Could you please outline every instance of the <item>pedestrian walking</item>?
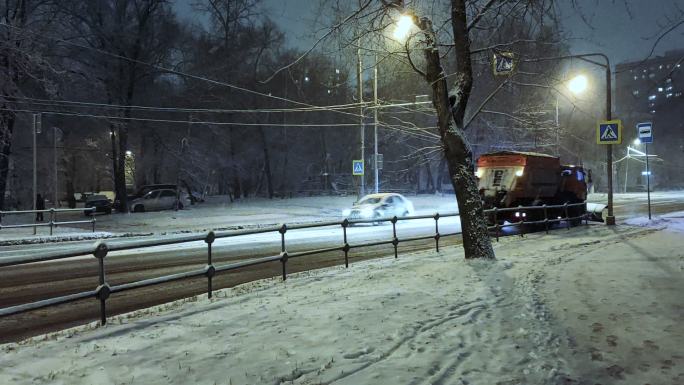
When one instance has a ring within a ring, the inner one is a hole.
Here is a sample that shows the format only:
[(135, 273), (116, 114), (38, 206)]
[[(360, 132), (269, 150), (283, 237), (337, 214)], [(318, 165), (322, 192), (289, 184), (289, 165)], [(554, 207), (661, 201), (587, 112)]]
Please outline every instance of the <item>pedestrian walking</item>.
[[(44, 210), (45, 208), (45, 201), (41, 194), (37, 194), (36, 199), (36, 210)], [(45, 219), (43, 217), (43, 212), (37, 212), (36, 215), (36, 220), (37, 222), (41, 222)]]

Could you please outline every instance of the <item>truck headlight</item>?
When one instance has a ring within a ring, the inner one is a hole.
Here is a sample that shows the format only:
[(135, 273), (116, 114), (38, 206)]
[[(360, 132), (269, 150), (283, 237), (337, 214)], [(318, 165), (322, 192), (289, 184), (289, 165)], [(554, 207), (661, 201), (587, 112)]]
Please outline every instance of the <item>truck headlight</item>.
[(369, 218), (373, 216), (374, 212), (375, 211), (371, 208), (366, 208), (361, 211), (361, 216), (365, 218)]
[(481, 179), (484, 173), (484, 170), (478, 168), (476, 172), (476, 176)]
[(351, 210), (349, 209), (345, 209), (342, 211), (342, 215), (346, 217), (350, 215), (351, 214)]
[(518, 178), (519, 177), (523, 176), (523, 169), (520, 169), (516, 171), (515, 174)]

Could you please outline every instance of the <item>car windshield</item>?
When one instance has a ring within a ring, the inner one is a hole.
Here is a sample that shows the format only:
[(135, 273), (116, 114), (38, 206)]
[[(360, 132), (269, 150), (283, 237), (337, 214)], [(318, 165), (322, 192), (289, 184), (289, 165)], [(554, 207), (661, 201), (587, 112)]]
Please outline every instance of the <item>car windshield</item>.
[(107, 200), (108, 198), (104, 195), (94, 195), (87, 198), (87, 201), (94, 201)]
[(358, 202), (359, 205), (370, 204), (376, 204), (380, 202), (381, 200), (381, 198), (377, 197), (368, 197), (364, 198)]

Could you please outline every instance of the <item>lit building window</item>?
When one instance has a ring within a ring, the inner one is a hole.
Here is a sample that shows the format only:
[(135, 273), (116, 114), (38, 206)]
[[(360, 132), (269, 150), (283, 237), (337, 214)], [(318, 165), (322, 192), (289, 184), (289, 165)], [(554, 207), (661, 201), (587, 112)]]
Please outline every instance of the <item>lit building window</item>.
[(665, 90), (668, 91), (670, 91), (674, 88), (671, 86), (667, 86)]
[(676, 94), (675, 92), (675, 97), (681, 97), (682, 93), (683, 92), (677, 92)]
[(663, 65), (659, 65), (659, 69), (663, 69)]
[(651, 114), (655, 114), (657, 112), (655, 110), (651, 110), (650, 112)]
[(635, 79), (633, 80), (637, 80), (638, 78), (639, 77), (635, 75), (633, 78)]
[(656, 99), (656, 95), (650, 95), (648, 98), (648, 100), (654, 100)]
[(655, 76), (655, 74), (653, 73), (649, 73), (649, 77), (648, 75), (649, 78), (654, 78)]
[(655, 103), (649, 103), (649, 107), (654, 107), (655, 105)]
[(666, 96), (666, 98), (669, 98), (673, 96), (673, 93), (667, 93)]
[(658, 92), (663, 92), (663, 88), (662, 87), (658, 87)]
[(633, 95), (637, 96), (635, 95), (639, 95), (639, 90), (633, 90), (632, 94), (633, 92)]
[(672, 79), (671, 78), (667, 78), (666, 81), (666, 83), (671, 83), (672, 81)]

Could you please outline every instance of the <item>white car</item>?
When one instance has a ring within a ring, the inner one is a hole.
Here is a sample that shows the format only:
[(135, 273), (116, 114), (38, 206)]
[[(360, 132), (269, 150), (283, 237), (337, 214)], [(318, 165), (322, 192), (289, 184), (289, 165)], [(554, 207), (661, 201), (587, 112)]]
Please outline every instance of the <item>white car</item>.
[[(140, 198), (134, 199), (130, 204), (131, 212), (140, 212), (173, 209), (176, 207), (176, 190), (170, 189), (159, 189), (150, 191)], [(187, 194), (181, 193), (179, 205), (179, 209), (183, 208), (183, 202), (187, 200)]]
[(369, 219), (390, 218), (394, 216), (403, 217), (414, 214), (414, 206), (409, 200), (400, 194), (392, 193), (380, 193), (376, 194), (370, 194), (365, 196), (357, 202), (355, 202), (352, 208), (343, 210), (343, 217), (349, 220)]

